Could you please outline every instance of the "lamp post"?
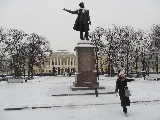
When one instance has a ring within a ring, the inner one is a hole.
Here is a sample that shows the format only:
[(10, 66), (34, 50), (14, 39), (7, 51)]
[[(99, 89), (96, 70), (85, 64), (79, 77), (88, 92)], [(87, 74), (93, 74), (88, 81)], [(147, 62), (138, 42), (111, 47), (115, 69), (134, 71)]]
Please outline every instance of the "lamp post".
[(108, 58), (107, 62), (108, 60), (108, 76), (110, 76), (112, 72), (111, 73), (112, 60), (112, 55), (111, 57), (112, 53), (113, 49), (112, 51), (112, 45), (109, 45)]
[(145, 55), (143, 47), (141, 52), (142, 56), (142, 59), (141, 57), (142, 65), (142, 70), (145, 71)]
[(96, 68), (98, 80), (99, 80), (99, 75), (98, 62), (98, 51), (97, 40), (95, 41), (96, 43)]
[[(106, 43), (108, 44), (105, 44), (105, 49), (103, 51), (104, 53), (102, 54), (107, 56), (106, 59), (105, 63), (106, 65), (104, 66), (107, 66), (107, 69), (105, 69), (106, 75), (108, 72), (108, 77), (110, 74), (109, 70), (110, 72), (110, 53), (108, 49), (106, 48), (110, 48), (107, 46), (110, 44)], [(104, 64), (103, 63), (103, 65), (104, 65)], [(106, 73), (106, 71), (107, 71), (107, 72)]]
[(157, 75), (159, 73), (158, 70), (159, 68), (158, 63), (159, 65), (158, 52), (158, 48), (155, 48), (155, 47), (151, 49), (152, 52), (156, 59), (154, 60), (156, 65), (156, 69)]
[(159, 64), (158, 53), (158, 52), (157, 50), (156, 54), (156, 58), (157, 68), (156, 66), (157, 70), (156, 69), (158, 75), (159, 72), (158, 69), (159, 69), (159, 65), (158, 67)]
[(150, 60), (149, 62), (150, 56), (150, 51), (148, 49), (147, 53), (149, 54), (146, 54), (146, 73), (149, 77), (149, 71), (150, 67), (149, 69)]
[(108, 57), (108, 76), (110, 76), (110, 52), (109, 50)]
[(136, 47), (136, 73), (138, 77), (138, 70), (137, 72), (138, 66), (138, 49)]
[(3, 59), (2, 61), (3, 58), (4, 57), (0, 55), (0, 71), (2, 74), (3, 70)]
[(136, 50), (136, 70), (137, 78), (139, 75), (139, 68), (138, 64), (139, 60), (139, 56), (140, 44), (140, 40), (139, 36), (136, 40), (136, 47), (137, 45)]
[[(111, 72), (111, 68), (110, 70), (111, 66), (111, 61), (112, 63), (111, 59), (112, 49), (112, 45), (113, 37), (110, 35), (108, 40), (109, 42), (109, 46), (108, 59), (108, 76), (110, 76)], [(110, 40), (111, 41), (109, 41), (109, 40)]]
[(129, 66), (128, 62), (129, 56), (129, 48), (128, 47), (130, 46), (127, 46), (127, 61), (126, 59), (127, 63), (127, 76), (129, 76)]

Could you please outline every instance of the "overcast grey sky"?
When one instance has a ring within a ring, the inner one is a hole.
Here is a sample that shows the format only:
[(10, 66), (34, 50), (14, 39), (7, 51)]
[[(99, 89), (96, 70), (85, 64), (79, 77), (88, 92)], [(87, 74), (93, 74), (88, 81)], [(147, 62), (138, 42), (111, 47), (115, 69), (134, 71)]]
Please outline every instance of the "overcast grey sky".
[(75, 10), (79, 8), (79, 3), (84, 2), (86, 8), (90, 10), (90, 13), (92, 25), (90, 27), (90, 31), (93, 31), (96, 27), (100, 26), (106, 29), (107, 28), (112, 26), (112, 24), (118, 25), (122, 25), (126, 26), (127, 25), (132, 26), (136, 29), (150, 30), (151, 26), (154, 24), (160, 24), (160, 13), (159, 15), (160, 7), (160, 0), (0, 0), (0, 27), (22, 30), (29, 34), (34, 32), (41, 36), (44, 36), (51, 43), (51, 47), (53, 51), (60, 50), (67, 50), (72, 53), (76, 44), (79, 40), (79, 32), (73, 30), (73, 26), (76, 19), (77, 15), (70, 14), (64, 11), (63, 12), (63, 7), (71, 10)]

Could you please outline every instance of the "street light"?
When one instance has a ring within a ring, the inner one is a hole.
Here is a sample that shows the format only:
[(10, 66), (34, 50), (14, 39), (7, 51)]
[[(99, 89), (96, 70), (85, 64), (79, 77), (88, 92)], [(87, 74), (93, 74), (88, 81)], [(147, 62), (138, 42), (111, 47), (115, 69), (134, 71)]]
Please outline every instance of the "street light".
[(140, 44), (140, 38), (137, 37), (136, 42), (136, 47), (137, 45), (136, 49), (136, 53), (135, 51), (136, 55), (136, 70), (137, 78), (139, 74), (138, 69), (139, 56)]
[(158, 72), (159, 68), (159, 57), (158, 59), (159, 54), (157, 50), (156, 54), (158, 55), (156, 55), (157, 57), (156, 61), (157, 59), (157, 74), (159, 74), (159, 70)]
[(157, 48), (155, 52), (154, 52), (156, 56), (156, 69), (157, 75), (159, 73), (158, 70), (159, 69), (158, 66), (159, 61), (158, 56), (158, 50)]
[(156, 58), (156, 61), (155, 59), (156, 67), (156, 71), (158, 75), (159, 71), (158, 73), (159, 66), (158, 65), (159, 61), (158, 56), (158, 48), (154, 48), (156, 47), (152, 48), (151, 50), (154, 56), (155, 54)]

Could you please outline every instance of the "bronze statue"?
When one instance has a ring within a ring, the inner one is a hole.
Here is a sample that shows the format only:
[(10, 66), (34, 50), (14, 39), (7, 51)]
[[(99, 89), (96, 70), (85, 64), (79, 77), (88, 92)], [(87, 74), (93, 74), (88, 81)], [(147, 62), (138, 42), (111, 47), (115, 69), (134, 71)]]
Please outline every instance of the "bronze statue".
[(77, 31), (80, 31), (80, 39), (83, 40), (84, 40), (83, 36), (83, 32), (85, 32), (85, 36), (86, 40), (89, 40), (88, 35), (89, 27), (89, 23), (91, 25), (90, 17), (89, 14), (89, 10), (88, 10), (84, 7), (84, 3), (83, 2), (79, 4), (80, 7), (81, 8), (75, 11), (68, 10), (64, 8), (63, 10), (68, 12), (72, 14), (77, 14), (78, 16), (75, 22), (73, 29)]

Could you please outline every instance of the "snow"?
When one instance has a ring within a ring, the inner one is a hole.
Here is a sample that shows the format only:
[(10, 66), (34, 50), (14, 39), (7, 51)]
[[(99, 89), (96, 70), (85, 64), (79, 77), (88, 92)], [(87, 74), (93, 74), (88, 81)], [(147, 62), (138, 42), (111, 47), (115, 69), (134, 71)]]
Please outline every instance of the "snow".
[[(93, 93), (96, 91), (92, 90), (71, 91), (70, 87), (73, 83), (75, 81), (75, 77), (61, 77), (63, 76), (56, 77), (50, 76), (52, 77), (46, 76), (48, 77), (35, 77), (35, 79), (31, 80), (26, 83), (8, 83), (5, 81), (0, 82), (0, 120), (160, 120), (160, 101), (153, 101), (156, 100), (160, 100), (160, 91), (159, 87), (160, 85), (160, 81), (151, 81), (143, 80), (143, 78), (136, 78), (135, 81), (127, 83), (130, 91), (131, 91), (131, 95), (130, 99), (132, 103), (128, 108), (129, 117), (124, 116), (120, 102), (120, 98), (115, 96), (117, 94), (99, 94), (97, 98), (95, 95), (56, 96), (51, 95), (68, 94), (76, 94), (89, 93)], [(98, 89), (98, 93), (114, 92), (115, 89), (116, 77), (111, 78), (109, 77), (100, 76), (99, 82), (101, 86), (107, 88), (102, 90)], [(27, 108), (20, 110), (3, 110), (6, 108), (20, 108), (25, 107)], [(52, 107), (50, 108), (42, 108), (32, 109), (32, 107)], [(150, 102), (141, 102), (143, 101), (152, 101)], [(138, 100), (140, 102), (134, 102)]]
[(81, 47), (91, 47), (95, 48), (96, 46), (93, 45), (93, 42), (89, 41), (81, 40), (82, 41), (78, 41), (77, 46), (74, 48)]

